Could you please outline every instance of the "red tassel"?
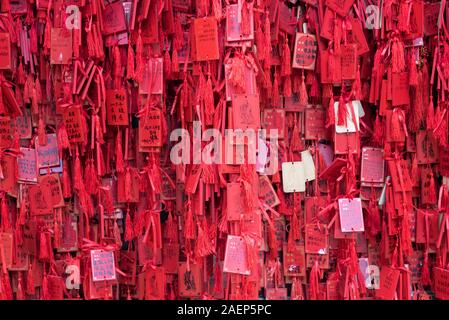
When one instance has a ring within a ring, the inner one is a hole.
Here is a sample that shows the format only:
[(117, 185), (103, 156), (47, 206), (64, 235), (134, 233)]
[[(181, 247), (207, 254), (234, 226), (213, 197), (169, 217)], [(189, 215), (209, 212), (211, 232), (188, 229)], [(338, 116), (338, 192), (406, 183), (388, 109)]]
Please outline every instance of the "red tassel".
[(215, 113), (214, 98), (212, 86), (212, 83), (210, 75), (209, 75), (205, 85), (204, 91), (204, 95), (205, 115), (205, 121), (206, 125), (211, 125), (213, 124), (214, 114)]
[(374, 143), (378, 145), (382, 145), (383, 139), (383, 125), (380, 119), (380, 116), (378, 115), (377, 114), (376, 119), (374, 124), (373, 141)]
[[(228, 78), (231, 84), (236, 87), (237, 90), (245, 91), (246, 86), (245, 73), (245, 67), (243, 59), (239, 57), (234, 57), (232, 60), (231, 69), (229, 73), (229, 77)], [(203, 81), (201, 77), (205, 78), (204, 77), (204, 76), (201, 72), (200, 77), (200, 83), (206, 83), (204, 82)]]
[(413, 158), (412, 162), (411, 171), (411, 178), (413, 182), (413, 185), (417, 185), (419, 177), (418, 174), (419, 174), (418, 169), (418, 163), (416, 154)]
[(9, 209), (7, 203), (6, 194), (4, 194), (1, 203), (1, 226), (2, 230), (7, 231), (11, 230), (12, 227), (11, 224), (9, 216), (10, 214)]
[(135, 57), (133, 49), (130, 43), (129, 43), (128, 47), (127, 56), (127, 79), (134, 79), (135, 77), (135, 68), (134, 61)]
[(208, 228), (206, 218), (205, 220), (204, 218), (203, 223), (199, 222), (197, 223), (198, 229), (198, 235), (195, 249), (196, 257), (198, 257), (202, 258), (215, 253), (215, 251), (214, 247), (209, 238), (208, 232)]
[(418, 74), (415, 59), (414, 51), (412, 51), (410, 55), (409, 62), (409, 85), (413, 87), (417, 87), (418, 85)]
[(27, 276), (27, 284), (26, 293), (29, 295), (34, 295), (35, 293), (35, 289), (33, 271), (33, 266), (34, 265), (30, 264), (28, 269)]
[(427, 130), (433, 130), (434, 128), (434, 120), (435, 122), (433, 99), (432, 95), (430, 95), (430, 101), (428, 106), (427, 113), (426, 122)]
[(290, 147), (293, 152), (299, 152), (303, 150), (304, 150), (304, 144), (300, 137), (301, 133), (299, 129), (298, 123), (296, 120), (292, 133), (292, 135), (290, 143)]
[(185, 224), (184, 228), (185, 234), (185, 238), (191, 240), (195, 238), (195, 234), (193, 217), (193, 213), (191, 209), (191, 207), (190, 200), (187, 205), (187, 208), (185, 218)]
[(171, 77), (171, 65), (172, 65), (169, 52), (170, 51), (166, 50), (165, 51), (163, 59), (163, 66), (164, 76), (166, 79), (170, 79)]
[(17, 287), (16, 300), (25, 300), (25, 294), (24, 294), (22, 282), (23, 282), (22, 276), (21, 276), (19, 271), (19, 275)]
[(134, 237), (133, 229), (130, 215), (129, 210), (128, 208), (126, 215), (125, 222), (125, 235), (124, 237), (125, 241), (131, 241)]
[(40, 235), (40, 239), (39, 256), (39, 260), (42, 261), (49, 261), (50, 258), (49, 253), (49, 245), (47, 240), (47, 236), (46, 232), (41, 232)]
[(293, 90), (292, 90), (294, 93), (299, 95), (300, 90), (301, 86), (301, 77), (300, 73), (296, 72), (294, 72), (293, 75)]
[(68, 149), (70, 148), (70, 144), (68, 136), (65, 125), (62, 121), (57, 132), (57, 136), (58, 146), (60, 157), (62, 157), (62, 154), (63, 150)]
[(42, 295), (41, 299), (44, 300), (49, 300), (48, 283), (48, 278), (47, 274), (44, 274), (42, 282)]
[(11, 286), (10, 278), (8, 273), (6, 273), (1, 276), (2, 278), (2, 282), (1, 284), (3, 288), (5, 300), (13, 300), (13, 294)]
[(317, 77), (314, 74), (312, 81), (310, 92), (310, 97), (317, 99), (320, 95), (320, 85), (319, 85)]
[(141, 29), (139, 29), (138, 36), (136, 43), (136, 68), (135, 77), (137, 82), (141, 83), (143, 78), (144, 63), (143, 60), (143, 43), (141, 35)]
[(339, 55), (341, 50), (340, 51), (341, 47), (340, 47), (342, 36), (342, 21), (338, 18), (336, 13), (334, 13), (334, 23), (333, 38), (334, 50), (334, 54)]
[(286, 76), (284, 79), (283, 94), (284, 97), (291, 97), (292, 95), (291, 81), (291, 77), (290, 76)]
[(392, 49), (392, 59), (391, 64), (393, 73), (399, 73), (404, 71), (405, 69), (404, 45), (404, 43), (397, 38), (393, 40)]
[(79, 158), (78, 151), (75, 158), (74, 167), (74, 187), (76, 191), (81, 191), (79, 190), (83, 189), (83, 184), (81, 170), (81, 163)]
[(266, 51), (264, 34), (261, 27), (261, 24), (259, 23), (257, 30), (255, 34), (255, 39), (257, 51), (257, 58), (261, 61), (265, 60), (266, 55)]
[(392, 114), (391, 118), (390, 129), (390, 136), (392, 141), (402, 141), (404, 136), (403, 135), (402, 126), (399, 117), (400, 117), (400, 113), (395, 109)]
[(424, 255), (424, 260), (421, 273), (421, 277), (420, 281), (423, 286), (427, 286), (432, 284), (431, 278), (430, 275), (428, 258), (428, 254), (427, 249)]
[(362, 88), (360, 76), (360, 65), (358, 65), (357, 68), (356, 78), (354, 82), (353, 81), (352, 91), (355, 99), (358, 100), (363, 100)]
[(125, 193), (125, 198), (127, 201), (127, 202), (131, 200), (131, 191), (132, 187), (131, 176), (130, 168), (128, 167), (126, 168), (125, 179), (124, 189)]
[(70, 178), (69, 171), (69, 165), (67, 160), (63, 162), (62, 182), (62, 186), (63, 194), (64, 198), (70, 198), (72, 195), (72, 191)]
[(87, 163), (84, 174), (84, 180), (85, 188), (87, 193), (92, 195), (97, 194), (99, 185), (98, 177), (96, 167), (95, 169), (94, 161), (95, 160), (91, 159), (87, 161)]
[(306, 86), (305, 81), (304, 72), (302, 75), (302, 80), (300, 89), (300, 93), (299, 104), (303, 106), (306, 106), (308, 103), (308, 98)]
[(20, 59), (20, 60), (17, 72), (16, 78), (17, 84), (22, 85), (24, 85), (26, 81), (26, 75), (23, 66), (22, 59)]
[(290, 76), (291, 74), (291, 54), (288, 41), (288, 37), (289, 36), (285, 35), (285, 39), (283, 47), (283, 59), (282, 64), (283, 68), (281, 70), (281, 75), (284, 76)]
[(275, 72), (274, 79), (272, 87), (272, 105), (276, 105), (279, 103), (280, 99), (279, 88), (278, 74), (279, 73)]
[(118, 247), (122, 247), (122, 243), (121, 238), (120, 228), (118, 227), (117, 220), (114, 220), (114, 227), (113, 231), (115, 242), (115, 243)]
[(247, 36), (250, 34), (250, 30), (249, 11), (249, 3), (244, 0), (243, 2), (242, 0), (241, 17), (241, 32), (243, 36)]
[(272, 52), (271, 39), (270, 22), (268, 13), (266, 13), (265, 16), (264, 32), (265, 38), (265, 53), (266, 51), (265, 65), (270, 66), (271, 64), (271, 54)]
[(297, 214), (294, 212), (291, 219), (290, 231), (289, 234), (287, 246), (287, 250), (290, 252), (294, 252), (295, 245), (295, 241), (300, 239), (300, 223)]
[(347, 120), (348, 112), (347, 107), (345, 101), (343, 97), (343, 93), (342, 93), (339, 100), (338, 109), (338, 114), (337, 125), (342, 126), (346, 126), (347, 124)]
[(335, 103), (333, 95), (331, 95), (331, 96), (328, 107), (327, 114), (327, 119), (326, 128), (335, 125), (335, 112), (334, 105)]
[(114, 67), (113, 71), (116, 78), (116, 79), (121, 77), (121, 71), (122, 67), (121, 62), (121, 55), (119, 47), (117, 45), (113, 47), (113, 53)]
[(430, 178), (428, 189), (429, 187), (429, 202), (434, 203), (438, 202), (437, 201), (437, 198), (435, 182), (433, 171), (430, 171), (431, 174), (430, 175), (429, 180)]
[(117, 135), (115, 148), (116, 158), (116, 171), (119, 173), (123, 173), (125, 164), (124, 163), (122, 147), (122, 133), (120, 129), (119, 128)]
[(37, 78), (35, 82), (36, 98), (36, 100), (37, 104), (41, 104), (43, 103), (43, 99), (42, 90), (39, 78)]
[(319, 287), (320, 271), (318, 263), (318, 261), (316, 260), (310, 272), (309, 283), (309, 296), (310, 300), (317, 300), (320, 298), (319, 295)]
[(43, 146), (47, 145), (47, 138), (45, 128), (45, 124), (42, 116), (39, 117), (38, 130), (38, 139), (39, 145)]
[(214, 285), (214, 292), (218, 294), (222, 292), (223, 288), (222, 287), (222, 271), (218, 262), (218, 258), (217, 261), (215, 263), (215, 271), (214, 276), (215, 274)]
[(179, 74), (179, 64), (178, 53), (177, 49), (174, 49), (172, 53), (172, 72), (177, 74), (178, 72)]

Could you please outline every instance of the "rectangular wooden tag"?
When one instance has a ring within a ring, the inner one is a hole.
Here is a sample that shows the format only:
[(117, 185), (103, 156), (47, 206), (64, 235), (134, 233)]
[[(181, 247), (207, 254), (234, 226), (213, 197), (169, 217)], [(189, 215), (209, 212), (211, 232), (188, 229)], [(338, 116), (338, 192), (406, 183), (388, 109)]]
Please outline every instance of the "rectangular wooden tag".
[[(425, 130), (419, 130), (416, 135), (416, 148), (417, 146), (416, 154), (417, 160), (419, 165), (428, 164), (438, 163), (440, 158), (439, 154), (439, 150), (438, 143), (431, 131)], [(442, 158), (440, 162), (444, 161)]]
[(310, 70), (314, 70), (316, 61), (318, 47), (317, 45), (317, 41), (315, 36), (311, 34), (300, 33), (296, 33), (295, 47), (294, 51), (292, 68), (296, 68)]
[(65, 28), (51, 28), (51, 38), (50, 61), (51, 64), (70, 64), (72, 57), (72, 31)]
[(205, 17), (203, 18), (198, 18), (193, 20), (193, 26), (195, 53), (194, 60), (198, 61), (219, 60), (218, 33), (217, 21), (215, 17)]
[(236, 41), (246, 41), (254, 39), (254, 22), (252, 6), (250, 8), (247, 18), (249, 21), (249, 34), (243, 34), (241, 26), (242, 22), (241, 21), (242, 17), (240, 12), (241, 8), (240, 1), (239, 4), (231, 4), (226, 6), (226, 33), (227, 41), (231, 42)]
[(37, 183), (38, 173), (37, 164), (36, 153), (35, 149), (21, 147), (20, 151), (22, 155), (18, 157), (17, 161), (18, 167), (18, 177), (19, 181), (26, 182), (32, 182)]
[(449, 300), (449, 270), (437, 267), (433, 267), (434, 283), (434, 287), (435, 295), (438, 299), (445, 300)]
[(163, 267), (156, 267), (154, 268), (149, 268), (146, 270), (145, 285), (145, 300), (163, 300), (165, 297), (165, 288), (166, 284), (165, 271)]
[(108, 125), (128, 126), (129, 122), (128, 115), (128, 108), (127, 97), (125, 89), (121, 88), (122, 89), (111, 90), (107, 90), (106, 93), (107, 120)]
[(166, 273), (173, 274), (177, 274), (178, 272), (179, 250), (179, 244), (175, 243), (164, 243), (162, 250), (162, 264), (164, 268)]
[(243, 196), (243, 193), (241, 188), (241, 184), (239, 182), (227, 183), (227, 191), (226, 196), (227, 194), (227, 219), (230, 221), (238, 221), (242, 219), (248, 219), (251, 217), (246, 214), (245, 203)]
[(151, 148), (158, 147), (162, 146), (162, 114), (161, 110), (157, 109), (152, 109), (148, 111), (146, 117), (145, 115), (140, 119), (138, 135), (139, 137), (139, 152), (146, 152), (147, 148)]
[(343, 80), (353, 80), (356, 78), (357, 68), (357, 46), (358, 45), (354, 44), (341, 45), (341, 71)]
[(321, 108), (305, 108), (305, 140), (319, 140), (325, 138), (327, 135), (327, 131), (325, 127), (325, 121), (326, 119), (325, 110)]
[(409, 79), (408, 72), (404, 72), (400, 73), (392, 73), (392, 106), (407, 105), (410, 103), (409, 86)]
[(429, 36), (434, 35), (438, 33), (438, 22), (441, 3), (439, 2), (436, 3), (425, 3), (424, 6), (424, 35)]
[(3, 179), (0, 179), (0, 190), (7, 192), (11, 194), (17, 194), (17, 182), (15, 173), (17, 169), (17, 158), (9, 155), (5, 155), (0, 161), (1, 166), (3, 174)]
[(102, 30), (104, 35), (112, 34), (116, 34), (121, 32), (127, 30), (127, 26), (126, 23), (124, 10), (122, 2), (118, 1), (105, 6), (103, 12), (103, 28)]
[(266, 204), (271, 207), (274, 207), (280, 204), (280, 201), (268, 177), (260, 174), (259, 179), (259, 198)]
[(376, 297), (377, 297), (383, 300), (393, 300), (395, 297), (397, 284), (398, 284), (400, 273), (400, 271), (384, 265), (381, 270), (380, 275), (380, 288), (376, 292)]
[(65, 110), (63, 114), (63, 118), (70, 143), (81, 143), (85, 142), (85, 133), (83, 121), (83, 117), (81, 113), (81, 105), (76, 105), (69, 107)]
[(31, 114), (30, 110), (26, 108), (22, 108), (22, 112), (23, 116), (16, 117), (15, 120), (14, 126), (17, 130), (21, 139), (31, 139), (32, 135), (32, 131)]
[(289, 252), (288, 249), (287, 244), (284, 244), (283, 249), (284, 258), (283, 263), (285, 276), (306, 276), (306, 271), (305, 250), (304, 245), (296, 244), (294, 248), (293, 252)]
[(223, 268), (223, 272), (231, 273), (235, 273), (245, 275), (250, 275), (250, 270), (248, 265), (247, 254), (247, 250), (246, 243), (243, 237), (238, 236), (228, 235), (226, 246), (224, 262)]
[(401, 184), (399, 175), (397, 167), (395, 161), (388, 161), (388, 166), (390, 173), (394, 191), (396, 192), (403, 191), (412, 191), (412, 185), (411, 180), (409, 175), (409, 171), (407, 163), (405, 160), (400, 160), (399, 165), (401, 169), (403, 185)]
[[(2, 253), (6, 268), (10, 268), (12, 266), (13, 256), (13, 250), (14, 246), (13, 239), (13, 234), (11, 233), (4, 232), (0, 233), (0, 242), (2, 245)], [(2, 265), (2, 261), (0, 261), (0, 265)]]
[(340, 198), (338, 201), (339, 207), (339, 211), (340, 223), (342, 232), (364, 232), (364, 225), (362, 207), (360, 198), (349, 199), (345, 198)]
[[(359, 111), (358, 104), (355, 100), (350, 102), (345, 105), (345, 106), (347, 110), (347, 114), (346, 125), (335, 125), (336, 133), (351, 133), (355, 132), (359, 130)], [(338, 121), (338, 113), (339, 103), (337, 100), (334, 104), (335, 120), (336, 124)], [(354, 112), (355, 119), (352, 118), (352, 116), (351, 107)]]
[(258, 95), (239, 94), (235, 94), (232, 98), (233, 115), (234, 129), (242, 129), (240, 130), (253, 129), (256, 133), (256, 130), (260, 128), (260, 118), (259, 99)]
[(266, 131), (266, 138), (274, 137), (272, 130), (277, 130), (277, 136), (280, 140), (284, 138), (285, 124), (285, 111), (281, 109), (265, 109), (263, 112), (263, 119), (262, 126)]
[(58, 252), (72, 252), (78, 250), (78, 219), (77, 215), (68, 211), (64, 211), (62, 217), (61, 244), (59, 248), (57, 248)]
[(323, 255), (328, 253), (328, 243), (327, 226), (323, 224), (319, 224), (313, 223), (315, 224), (306, 224), (305, 229), (305, 247), (306, 253), (313, 253)]
[(305, 192), (305, 184), (304, 167), (302, 162), (283, 162), (282, 165), (282, 173), (283, 191), (286, 193), (301, 192)]
[(380, 148), (363, 147), (362, 150), (361, 170), (360, 177), (361, 182), (368, 183), (380, 183), (384, 182), (384, 172), (385, 168), (384, 161), (384, 150)]
[(91, 250), (90, 253), (92, 273), (92, 279), (95, 283), (97, 281), (116, 280), (115, 260), (113, 251), (97, 250)]
[(321, 269), (328, 269), (330, 268), (329, 259), (329, 253), (323, 255), (321, 254), (311, 253), (307, 253), (306, 256), (306, 260), (307, 268), (310, 268), (314, 266), (315, 261), (318, 261), (318, 264)]
[(35, 144), (37, 156), (37, 160), (38, 168), (45, 168), (52, 167), (60, 165), (59, 152), (57, 140), (57, 134), (46, 134), (47, 141), (47, 145), (40, 145), (38, 141), (38, 137), (35, 138)]
[(48, 199), (50, 203), (54, 208), (59, 207), (64, 207), (64, 200), (62, 192), (61, 183), (60, 184), (59, 174), (49, 174), (39, 178), (39, 185), (41, 186), (43, 194), (45, 195), (44, 198)]
[(11, 147), (13, 142), (13, 134), (11, 126), (11, 118), (8, 116), (0, 116), (0, 148), (5, 149), (7, 149)]
[(0, 70), (7, 70), (11, 69), (12, 66), (11, 61), (11, 47), (10, 34), (8, 33), (0, 33)]
[(48, 198), (47, 197), (48, 195), (44, 193), (40, 185), (32, 185), (29, 187), (29, 191), (30, 211), (31, 215), (47, 215), (52, 213), (53, 209), (52, 205), (50, 203)]
[(439, 225), (438, 221), (440, 216), (436, 210), (430, 210), (418, 209), (416, 215), (416, 233), (415, 237), (416, 243), (427, 243), (427, 238), (430, 246), (436, 243), (438, 238), (439, 232)]
[(190, 269), (187, 268), (187, 264), (184, 262), (179, 263), (178, 276), (178, 281), (179, 295), (182, 297), (198, 297), (202, 294), (203, 290), (203, 282), (202, 278), (203, 274), (201, 266), (197, 264), (190, 263), (189, 265)]
[(350, 19), (352, 26), (352, 36), (353, 40), (357, 45), (357, 54), (358, 56), (363, 55), (368, 52), (370, 51), (366, 38), (363, 31), (362, 23), (359, 19), (355, 18), (350, 18)]

